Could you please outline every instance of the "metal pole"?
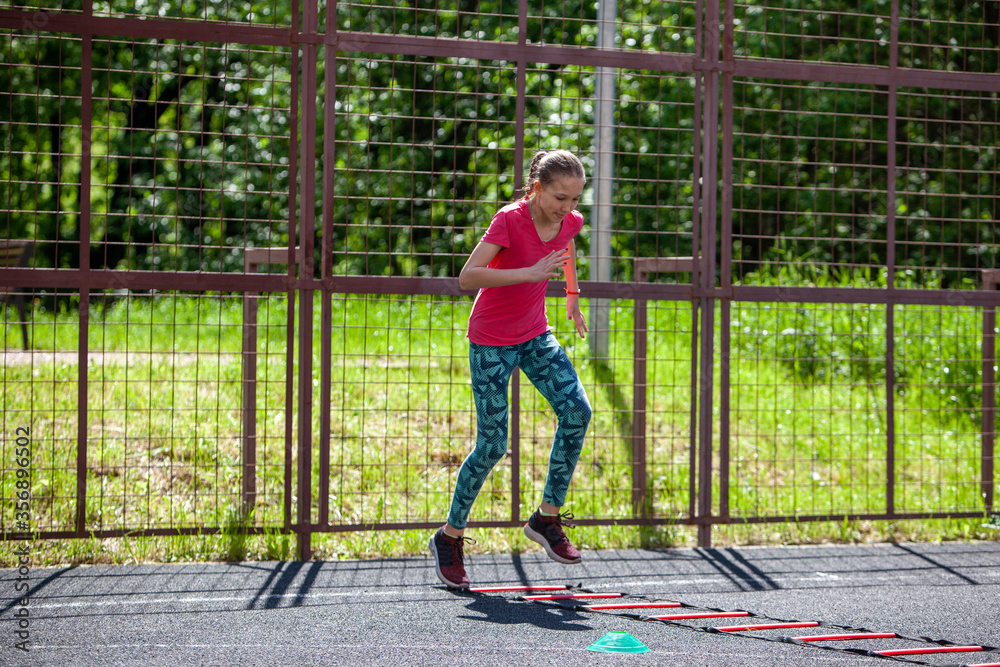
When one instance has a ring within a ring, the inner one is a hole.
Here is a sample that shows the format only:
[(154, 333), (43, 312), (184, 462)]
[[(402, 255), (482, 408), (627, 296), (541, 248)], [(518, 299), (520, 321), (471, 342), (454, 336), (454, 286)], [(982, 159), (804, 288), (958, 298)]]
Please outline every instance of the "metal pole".
[[(996, 343), (996, 310), (994, 306), (988, 306), (983, 309), (982, 346), (982, 392), (981, 401), (982, 405), (981, 422), (981, 491), (986, 511), (992, 511), (994, 500), (994, 473), (996, 393), (995, 377)], [(994, 291), (1000, 278), (1000, 270), (983, 270), (983, 290)]]
[[(895, 512), (895, 438), (894, 331), (894, 309), (892, 293), (895, 289), (896, 193), (895, 189), (896, 173), (895, 169), (897, 141), (896, 131), (897, 119), (897, 87), (891, 84), (888, 89), (887, 130), (887, 181), (886, 222), (887, 255), (886, 259), (887, 273), (887, 290), (890, 295), (886, 305), (886, 429), (886, 473), (885, 486), (887, 515), (892, 516)], [(891, 9), (890, 48), (890, 70), (895, 73), (898, 65), (898, 32), (899, 0), (893, 0)]]
[[(312, 371), (313, 299), (315, 290), (310, 287), (300, 288), (299, 331), (299, 367), (297, 499), (297, 556), (299, 560), (310, 560), (312, 555), (311, 544), (312, 488), (311, 483), (312, 461)], [(299, 272), (300, 282), (311, 283), (314, 277), (313, 249), (314, 245), (315, 199), (315, 185), (317, 76), (318, 47), (307, 42), (303, 47), (302, 70), (301, 187), (301, 210)], [(318, 28), (317, 0), (306, 0), (303, 21), (303, 34), (315, 34)]]
[(712, 432), (714, 380), (714, 307), (717, 299), (706, 294), (715, 285), (717, 198), (719, 68), (718, 53), (719, 43), (717, 30), (719, 6), (710, 2), (706, 4), (705, 61), (706, 74), (704, 78), (705, 92), (702, 174), (703, 190), (702, 245), (700, 278), (701, 288), (706, 295), (699, 298), (701, 314), (701, 346), (699, 364), (699, 397), (698, 546), (704, 548), (711, 547), (712, 507), (712, 473), (713, 451)]
[[(295, 347), (296, 293), (294, 288), (289, 288), (287, 295), (285, 371), (285, 431), (283, 503), (283, 529), (291, 532), (293, 522), (292, 515), (293, 497), (292, 488), (293, 466), (293, 445), (296, 439), (292, 414), (295, 403)], [(289, 157), (289, 185), (287, 275), (290, 286), (293, 282), (296, 274), (299, 251), (295, 243), (298, 233), (297, 209), (299, 201), (296, 195), (297, 191), (299, 155), (297, 136), (299, 125), (299, 105), (301, 97), (299, 66), (301, 62), (300, 49), (291, 48), (290, 92)], [(292, 2), (291, 40), (299, 23), (299, 2)]]
[[(611, 239), (613, 224), (612, 206), (613, 190), (615, 127), (614, 119), (616, 95), (613, 69), (599, 66), (596, 70), (595, 133), (594, 169), (593, 180), (594, 204), (592, 210), (592, 239), (590, 251), (591, 279), (598, 282), (612, 281), (611, 250)], [(592, 299), (591, 304), (589, 344), (595, 357), (607, 358), (609, 349), (609, 321), (610, 303), (603, 299)], [(601, 1), (599, 10), (598, 49), (612, 49), (614, 45), (617, 11), (617, 3), (613, 1)]]
[(647, 395), (648, 315), (646, 298), (636, 297), (635, 302), (635, 309), (633, 335), (634, 339), (633, 370), (633, 420), (632, 443), (632, 501), (634, 518), (645, 519), (650, 515), (651, 503), (647, 496), (647, 452), (646, 429)]
[[(704, 102), (702, 93), (704, 88), (704, 74), (696, 70), (693, 74), (694, 90), (694, 105), (692, 197), (692, 251), (694, 256), (692, 261), (691, 282), (692, 290), (701, 284), (701, 247), (702, 201), (701, 176), (699, 168), (702, 158), (702, 145), (700, 139), (703, 129), (703, 116)], [(700, 306), (700, 299), (692, 298), (690, 398), (689, 457), (689, 493), (688, 514), (691, 519), (697, 518), (698, 488), (697, 484), (698, 458), (698, 426), (699, 420), (698, 405)], [(702, 4), (699, 0), (696, 4), (695, 52), (700, 54), (703, 47), (703, 35)]]
[[(242, 384), (243, 388), (242, 479), (242, 503), (241, 518), (247, 523), (256, 504), (256, 421), (257, 403), (256, 399), (257, 385), (257, 333), (258, 299), (257, 294), (247, 292), (243, 298), (243, 369)], [(245, 259), (245, 273), (256, 273), (258, 266)]]
[[(510, 514), (512, 522), (520, 522), (521, 495), (520, 490), (520, 370), (516, 366), (512, 372), (510, 383), (509, 444), (511, 451), (511, 501)], [(516, 187), (524, 183), (524, 168), (525, 156), (524, 137), (526, 117), (527, 73), (527, 62), (522, 58), (517, 61), (516, 80), (515, 138), (514, 171), (515, 169), (515, 195), (518, 191)], [(518, 0), (518, 45), (522, 47), (527, 44), (527, 25), (528, 5), (527, 0)]]
[[(75, 528), (76, 535), (82, 537), (86, 535), (86, 517), (89, 403), (88, 389), (89, 375), (89, 310), (90, 296), (89, 281), (86, 277), (90, 270), (91, 202), (92, 119), (93, 35), (89, 32), (84, 34), (82, 42), (81, 105), (82, 145), (80, 181), (80, 212), (79, 267), (85, 277), (80, 291), (79, 312), (78, 355), (77, 475)], [(85, 2), (85, 15), (91, 17), (93, 12), (93, 2)], [(27, 337), (24, 345), (27, 349)]]
[[(320, 412), (319, 421), (319, 487), (318, 510), (319, 524), (326, 529), (330, 527), (330, 482), (332, 383), (332, 319), (333, 195), (335, 191), (336, 143), (335, 137), (337, 85), (336, 72), (336, 50), (327, 43), (325, 50), (323, 165), (321, 266), (320, 273), (324, 286), (321, 292)], [(326, 19), (327, 33), (336, 32), (336, 2), (330, 2), (326, 8)]]
[[(723, 290), (728, 290), (732, 283), (732, 225), (733, 173), (733, 73), (725, 70), (722, 75), (722, 103), (721, 218), (720, 222), (721, 234), (719, 272), (720, 276), (719, 283)], [(722, 298), (720, 312), (720, 386), (719, 409), (720, 414), (719, 435), (719, 516), (724, 521), (729, 519), (730, 431), (730, 346), (731, 298)], [(734, 0), (724, 0), (724, 28), (722, 50), (724, 63), (732, 63), (734, 59)]]
[(981, 478), (981, 491), (987, 512), (993, 510), (994, 487), (995, 415), (995, 331), (996, 323), (995, 308), (990, 307), (984, 310), (984, 320), (982, 350), (982, 426), (981, 445), (982, 449)]

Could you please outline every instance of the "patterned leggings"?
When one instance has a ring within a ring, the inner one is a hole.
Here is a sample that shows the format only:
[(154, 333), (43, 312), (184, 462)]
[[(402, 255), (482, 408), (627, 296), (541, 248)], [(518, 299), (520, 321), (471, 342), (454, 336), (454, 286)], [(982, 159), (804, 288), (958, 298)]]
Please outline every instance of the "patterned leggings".
[(551, 332), (547, 332), (521, 344), (505, 346), (489, 346), (470, 343), (470, 363), (472, 384), (477, 414), (477, 437), (475, 447), (465, 460), (459, 471), (448, 519), (449, 524), (458, 529), (465, 529), (470, 510), (490, 471), (507, 452), (508, 424), (508, 384), (515, 367), (519, 367), (555, 410), (558, 421), (542, 500), (558, 507), (563, 506), (570, 481), (580, 455), (592, 412), (586, 393), (568, 357)]

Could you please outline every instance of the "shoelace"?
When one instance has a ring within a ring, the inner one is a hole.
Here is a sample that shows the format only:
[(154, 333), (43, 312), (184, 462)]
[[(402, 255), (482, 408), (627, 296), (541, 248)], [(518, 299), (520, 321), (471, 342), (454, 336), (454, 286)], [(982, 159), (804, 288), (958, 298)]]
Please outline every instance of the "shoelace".
[(451, 544), (452, 558), (452, 563), (464, 563), (464, 544), (466, 543), (475, 544), (476, 542), (473, 538), (461, 537), (454, 538), (454, 542)]
[(572, 523), (574, 517), (573, 513), (568, 511), (563, 513), (552, 516), (547, 516), (539, 514), (548, 524), (546, 531), (550, 539), (554, 538), (560, 541), (564, 540), (568, 541), (562, 527), (576, 528), (576, 524)]
[(572, 512), (568, 511), (557, 515), (556, 519), (559, 524), (567, 527), (574, 528), (576, 527), (576, 524), (572, 523), (574, 516)]
[(574, 516), (572, 512), (567, 511), (563, 513), (552, 516), (543, 515), (539, 512), (539, 516), (546, 520), (551, 522), (558, 526), (564, 526), (572, 528), (576, 528), (576, 524), (572, 523)]

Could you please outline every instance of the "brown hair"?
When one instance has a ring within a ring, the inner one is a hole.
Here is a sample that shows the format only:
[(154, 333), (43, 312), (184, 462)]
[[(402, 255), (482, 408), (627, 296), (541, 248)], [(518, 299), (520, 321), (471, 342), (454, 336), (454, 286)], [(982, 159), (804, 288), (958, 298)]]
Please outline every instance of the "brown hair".
[(585, 179), (585, 172), (581, 161), (572, 153), (566, 150), (559, 149), (549, 151), (543, 150), (536, 153), (531, 162), (524, 189), (526, 199), (530, 196), (537, 181), (547, 186), (558, 178), (566, 176)]

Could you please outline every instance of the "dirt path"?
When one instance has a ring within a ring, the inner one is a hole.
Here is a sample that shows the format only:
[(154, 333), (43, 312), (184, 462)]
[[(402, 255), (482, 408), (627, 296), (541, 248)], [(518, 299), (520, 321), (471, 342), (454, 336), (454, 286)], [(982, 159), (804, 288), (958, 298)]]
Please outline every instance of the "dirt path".
[[(208, 352), (199, 354), (195, 353), (157, 353), (135, 352), (111, 352), (99, 351), (88, 353), (88, 365), (94, 366), (101, 365), (136, 366), (151, 364), (190, 365), (198, 362), (200, 357), (202, 363), (217, 363), (222, 365), (239, 362), (239, 355), (226, 353), (221, 354)], [(63, 352), (0, 350), (0, 365), (15, 366), (77, 365), (81, 356), (76, 352)]]

